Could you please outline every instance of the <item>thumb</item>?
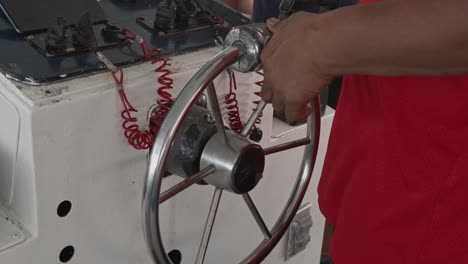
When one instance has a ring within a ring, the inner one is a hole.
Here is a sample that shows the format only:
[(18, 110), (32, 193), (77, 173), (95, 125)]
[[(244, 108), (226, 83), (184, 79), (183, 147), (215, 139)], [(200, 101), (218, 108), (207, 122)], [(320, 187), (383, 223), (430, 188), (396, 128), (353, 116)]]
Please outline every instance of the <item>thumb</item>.
[(276, 33), (278, 31), (278, 27), (280, 23), (280, 20), (279, 20), (275, 18), (269, 18), (266, 22), (267, 27), (272, 33)]

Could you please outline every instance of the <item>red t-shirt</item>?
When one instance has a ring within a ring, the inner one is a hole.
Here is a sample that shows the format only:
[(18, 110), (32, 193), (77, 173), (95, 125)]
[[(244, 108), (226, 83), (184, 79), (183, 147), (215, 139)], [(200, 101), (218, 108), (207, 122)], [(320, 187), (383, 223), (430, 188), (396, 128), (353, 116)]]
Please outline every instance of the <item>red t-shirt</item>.
[(330, 138), (327, 155), (318, 191), (320, 208), (330, 223), (336, 227), (330, 253), (335, 264), (468, 264), (468, 76), (444, 77), (397, 77), (347, 76), (345, 79)]

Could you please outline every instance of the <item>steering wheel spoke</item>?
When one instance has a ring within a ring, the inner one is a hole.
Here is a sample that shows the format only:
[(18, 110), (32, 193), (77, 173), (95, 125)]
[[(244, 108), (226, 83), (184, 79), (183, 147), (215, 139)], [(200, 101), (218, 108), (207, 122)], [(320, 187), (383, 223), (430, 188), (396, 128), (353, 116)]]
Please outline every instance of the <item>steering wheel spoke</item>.
[(240, 134), (243, 137), (247, 137), (250, 133), (256, 121), (260, 116), (262, 112), (266, 106), (266, 102), (262, 100), (260, 100), (260, 101), (252, 114), (248, 120)]
[(207, 250), (209, 245), (211, 235), (214, 224), (218, 210), (223, 190), (220, 188), (216, 188), (213, 196), (211, 204), (206, 223), (204, 229), (198, 252), (195, 264), (203, 264), (205, 259)]
[(209, 100), (215, 120), (216, 128), (217, 128), (217, 132), (222, 134), (225, 143), (228, 144), (228, 139), (224, 126), (221, 109), (220, 108), (217, 96), (216, 89), (212, 81), (208, 86), (208, 92)]
[(288, 142), (274, 146), (267, 148), (264, 149), (264, 154), (267, 155), (268, 155), (280, 152), (307, 145), (311, 143), (312, 141), (308, 138), (305, 138), (301, 139)]
[(213, 165), (209, 165), (209, 166), (203, 169), (199, 172), (185, 180), (179, 183), (173, 187), (161, 194), (160, 199), (160, 204), (164, 202), (178, 194), (193, 185), (199, 182), (203, 179), (211, 174), (216, 171), (215, 167)]
[(249, 209), (258, 225), (261, 230), (263, 234), (266, 239), (271, 239), (271, 234), (269, 230), (259, 212), (253, 201), (248, 193), (242, 195)]

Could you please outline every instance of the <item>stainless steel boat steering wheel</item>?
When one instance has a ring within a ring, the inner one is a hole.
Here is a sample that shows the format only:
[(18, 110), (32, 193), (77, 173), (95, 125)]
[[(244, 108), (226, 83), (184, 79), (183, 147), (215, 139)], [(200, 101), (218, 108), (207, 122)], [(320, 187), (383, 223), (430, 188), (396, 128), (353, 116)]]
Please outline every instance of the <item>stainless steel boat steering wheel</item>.
[[(260, 52), (268, 40), (268, 32), (260, 24), (235, 28), (229, 33), (225, 41), (225, 49), (199, 70), (188, 83), (177, 98), (160, 129), (150, 154), (143, 195), (143, 231), (152, 259), (159, 264), (173, 264), (166, 253), (161, 237), (159, 222), (159, 204), (201, 180), (216, 187), (195, 264), (203, 264), (220, 200), (223, 190), (228, 190), (241, 195), (248, 206), (265, 238), (241, 263), (258, 264), (271, 252), (287, 229), (300, 206), (310, 181), (318, 149), (320, 128), (320, 105), (317, 98), (311, 104), (314, 113), (307, 120), (307, 134), (304, 139), (298, 140), (264, 149), (260, 146), (248, 140), (247, 136), (265, 105), (262, 100), (239, 135), (225, 129), (214, 86), (212, 82), (220, 73), (230, 67), (243, 72), (249, 72), (260, 68)], [(200, 171), (162, 194), (161, 186), (171, 148), (185, 117), (198, 98), (206, 89), (216, 124), (216, 132), (207, 142), (201, 155)], [(260, 180), (264, 169), (265, 156), (297, 147), (305, 145), (305, 149), (299, 174), (286, 206), (272, 228), (267, 227), (248, 193), (254, 188)]]

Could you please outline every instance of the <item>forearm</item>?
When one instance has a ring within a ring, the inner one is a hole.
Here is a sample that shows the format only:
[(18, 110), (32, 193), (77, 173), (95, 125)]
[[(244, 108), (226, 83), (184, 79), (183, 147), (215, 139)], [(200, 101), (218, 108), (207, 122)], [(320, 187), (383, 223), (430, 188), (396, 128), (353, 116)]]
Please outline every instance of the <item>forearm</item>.
[(320, 16), (318, 25), (314, 24), (309, 40), (309, 45), (317, 45), (316, 54), (312, 54), (324, 71), (334, 75), (349, 74), (363, 74), (392, 76), (401, 75), (441, 75), (464, 74), (468, 73), (468, 16), (466, 12), (468, 8), (468, 0), (387, 0), (377, 3), (343, 8)]

